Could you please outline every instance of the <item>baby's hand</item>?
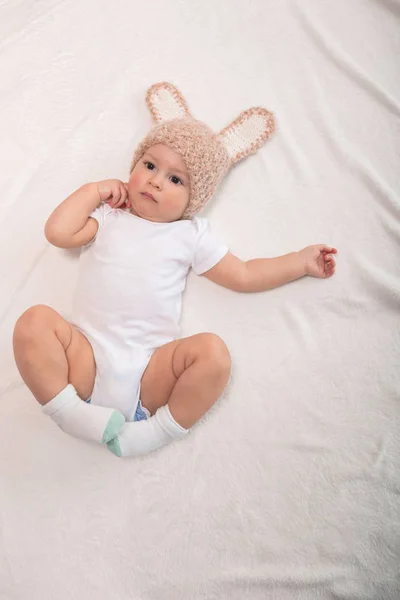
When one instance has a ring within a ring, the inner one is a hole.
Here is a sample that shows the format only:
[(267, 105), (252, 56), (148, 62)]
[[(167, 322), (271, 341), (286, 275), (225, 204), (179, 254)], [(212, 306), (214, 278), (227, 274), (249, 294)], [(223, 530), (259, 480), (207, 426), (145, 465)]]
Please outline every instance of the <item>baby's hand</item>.
[(130, 203), (126, 184), (117, 179), (107, 179), (109, 180), (104, 180), (97, 183), (97, 188), (99, 195), (100, 201), (107, 203), (113, 208), (128, 207), (130, 207)]
[(335, 260), (332, 255), (337, 252), (337, 248), (329, 247), (323, 244), (318, 245), (308, 246), (298, 252), (303, 257), (305, 268), (305, 274), (308, 275), (321, 278), (329, 278), (335, 273)]

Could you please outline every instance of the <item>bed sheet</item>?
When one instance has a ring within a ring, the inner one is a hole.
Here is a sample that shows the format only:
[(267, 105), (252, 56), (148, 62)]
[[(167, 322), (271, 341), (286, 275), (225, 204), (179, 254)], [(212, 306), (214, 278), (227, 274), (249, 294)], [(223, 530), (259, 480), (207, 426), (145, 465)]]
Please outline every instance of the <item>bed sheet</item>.
[[(6, 600), (134, 599), (325, 600), (388, 600), (400, 598), (399, 240), (400, 236), (399, 159), (400, 74), (398, 69), (400, 5), (396, 0), (337, 2), (325, 0), (199, 0), (162, 2), (43, 0), (34, 2), (4, 0), (0, 4), (1, 248), (0, 343), (0, 598)], [(222, 398), (185, 439), (141, 459), (119, 460), (105, 449), (68, 436), (47, 419), (20, 378), (12, 354), (12, 330), (17, 319), (30, 305), (47, 304), (68, 319), (80, 252), (60, 250), (47, 243), (42, 229), (51, 211), (82, 183), (115, 177), (126, 181), (133, 150), (152, 124), (143, 96), (149, 86), (158, 81), (170, 81), (182, 91), (193, 114), (219, 131), (249, 106), (265, 106), (276, 115), (277, 133), (258, 153), (235, 166), (202, 216), (208, 217), (216, 234), (242, 259), (283, 255), (311, 244), (326, 243), (338, 248), (336, 274), (329, 281), (307, 277), (268, 292), (240, 295), (190, 273), (184, 300), (182, 336), (210, 330), (225, 339), (232, 356), (232, 378)]]

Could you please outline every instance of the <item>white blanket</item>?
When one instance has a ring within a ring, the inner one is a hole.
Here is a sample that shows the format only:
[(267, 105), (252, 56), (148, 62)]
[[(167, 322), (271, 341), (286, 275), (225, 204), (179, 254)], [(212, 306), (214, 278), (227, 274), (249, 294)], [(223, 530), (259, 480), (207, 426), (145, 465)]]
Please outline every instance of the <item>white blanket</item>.
[[(202, 0), (24, 1), (3, 0), (0, 5), (1, 285), (0, 308), (0, 596), (1, 600), (175, 600), (179, 599), (280, 600), (388, 600), (400, 598), (400, 499), (399, 296), (400, 183), (399, 156), (400, 78), (398, 66), (400, 6), (397, 0), (307, 0)], [(326, 243), (338, 247), (336, 275), (328, 280), (307, 277), (265, 293), (237, 294), (191, 273), (184, 301), (182, 336), (210, 330), (223, 338), (231, 351), (234, 373), (222, 398), (185, 439), (141, 459), (120, 460), (102, 447), (66, 435), (45, 416), (20, 377), (13, 358), (12, 332), (19, 315), (31, 305), (46, 303), (68, 319), (80, 252), (55, 249), (46, 241), (42, 228), (52, 209), (83, 183), (114, 177), (127, 181), (132, 151), (153, 124), (143, 98), (149, 85), (168, 80), (182, 91), (194, 115), (219, 131), (243, 110), (260, 104), (276, 114), (277, 133), (261, 150), (232, 169), (211, 206), (203, 213), (234, 254), (244, 259), (282, 255), (311, 244)]]

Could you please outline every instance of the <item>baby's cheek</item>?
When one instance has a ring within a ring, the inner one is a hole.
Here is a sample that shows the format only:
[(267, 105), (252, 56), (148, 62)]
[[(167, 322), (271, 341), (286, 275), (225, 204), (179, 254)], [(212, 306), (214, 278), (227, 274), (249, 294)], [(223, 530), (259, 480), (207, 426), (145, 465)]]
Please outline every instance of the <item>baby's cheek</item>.
[(134, 172), (133, 172), (129, 180), (128, 187), (129, 191), (136, 191), (140, 186), (139, 187), (140, 179), (140, 175)]
[(164, 204), (166, 208), (174, 211), (174, 212), (178, 211), (180, 214), (185, 210), (188, 204), (189, 199), (188, 194), (184, 193), (174, 194), (174, 196), (169, 198)]

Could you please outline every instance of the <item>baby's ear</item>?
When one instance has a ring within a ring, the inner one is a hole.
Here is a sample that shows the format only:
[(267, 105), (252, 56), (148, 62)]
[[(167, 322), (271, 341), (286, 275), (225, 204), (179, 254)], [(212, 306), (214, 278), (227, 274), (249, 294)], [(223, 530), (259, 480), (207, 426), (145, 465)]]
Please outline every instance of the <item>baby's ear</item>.
[(243, 112), (229, 125), (222, 130), (218, 135), (227, 150), (231, 160), (232, 165), (247, 156), (256, 152), (271, 136), (275, 130), (275, 122), (273, 114), (264, 108), (260, 107), (253, 107)]
[(148, 90), (146, 96), (146, 102), (156, 122), (166, 121), (171, 119), (191, 116), (186, 102), (182, 95), (177, 88), (170, 83), (166, 82), (162, 82), (152, 85)]

